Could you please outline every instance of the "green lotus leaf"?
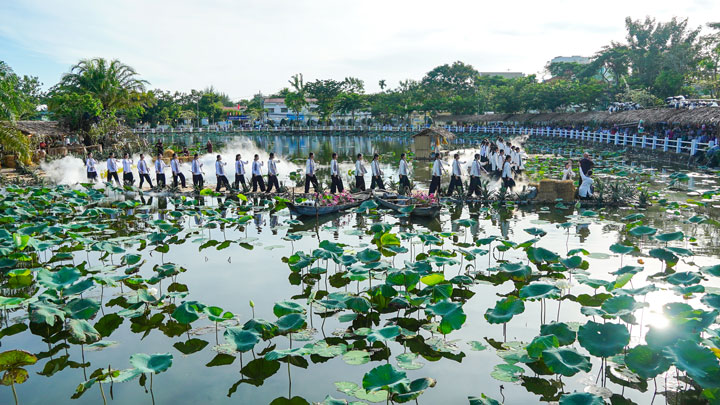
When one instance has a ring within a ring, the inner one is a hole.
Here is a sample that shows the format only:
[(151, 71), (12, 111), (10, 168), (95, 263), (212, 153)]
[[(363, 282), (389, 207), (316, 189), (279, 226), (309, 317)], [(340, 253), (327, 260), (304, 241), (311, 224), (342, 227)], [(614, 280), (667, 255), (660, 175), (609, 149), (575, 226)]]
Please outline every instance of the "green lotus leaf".
[(652, 379), (668, 370), (670, 366), (670, 363), (660, 350), (655, 350), (651, 347), (647, 345), (639, 345), (629, 349), (625, 356), (625, 363), (629, 369), (644, 379)]
[(293, 313), (297, 313), (304, 314), (306, 310), (302, 305), (292, 301), (281, 301), (274, 304), (273, 308), (273, 312), (277, 317), (281, 317), (285, 315)]
[(657, 248), (649, 250), (649, 255), (654, 258), (658, 259), (666, 263), (670, 267), (677, 263), (679, 259), (673, 252), (665, 248)]
[(629, 343), (630, 335), (626, 327), (621, 324), (608, 323), (602, 324), (591, 321), (587, 322), (578, 329), (578, 341), (591, 355), (599, 357), (609, 357), (621, 352), (625, 346)]
[(69, 331), (72, 338), (76, 341), (82, 343), (92, 343), (101, 340), (101, 335), (90, 323), (85, 320), (81, 319), (71, 319), (68, 323)]
[(370, 355), (367, 351), (361, 350), (353, 350), (347, 352), (343, 355), (343, 359), (347, 364), (354, 365), (360, 365), (368, 363), (370, 360)]
[(397, 369), (390, 364), (386, 364), (374, 368), (364, 375), (362, 382), (362, 385), (365, 390), (370, 391), (382, 390), (391, 391), (400, 384), (409, 384), (410, 380), (406, 378), (406, 373)]
[(720, 294), (715, 294), (709, 293), (704, 296), (701, 300), (702, 303), (710, 307), (715, 309), (720, 310)]
[(45, 269), (41, 269), (37, 274), (38, 282), (43, 286), (49, 289), (62, 289), (68, 287), (79, 279), (82, 275), (80, 271), (73, 267), (64, 267), (56, 271), (52, 271)]
[(86, 320), (91, 318), (100, 310), (100, 305), (98, 301), (92, 299), (84, 298), (76, 298), (69, 301), (66, 305), (64, 309), (69, 316), (74, 319), (84, 319)]
[(525, 286), (521, 289), (519, 294), (520, 298), (531, 300), (543, 299), (548, 298), (554, 299), (559, 297), (561, 293), (560, 289), (554, 285), (540, 282), (536, 282)]
[(0, 372), (15, 369), (17, 368), (35, 364), (38, 360), (36, 356), (26, 351), (20, 350), (11, 350), (0, 353)]
[(642, 266), (638, 266), (626, 265), (628, 266), (624, 266), (617, 270), (613, 272), (609, 273), (610, 274), (618, 276), (629, 273), (636, 274), (640, 272), (644, 269)]
[(171, 316), (181, 324), (189, 324), (193, 322), (199, 318), (205, 306), (197, 301), (183, 301), (182, 304), (176, 307)]
[(537, 359), (541, 356), (544, 350), (551, 348), (555, 348), (559, 347), (559, 341), (556, 336), (552, 335), (541, 335), (535, 337), (531, 343), (526, 347), (527, 352), (530, 357)]
[(467, 343), (473, 351), (483, 351), (487, 349), (487, 347), (482, 343), (478, 341), (469, 341)]
[(591, 370), (592, 366), (590, 362), (590, 357), (582, 355), (572, 348), (550, 348), (542, 352), (542, 359), (547, 366), (552, 372), (566, 376), (573, 376), (581, 371), (588, 372)]
[(130, 358), (130, 364), (138, 370), (144, 373), (149, 373), (156, 374), (167, 370), (172, 364), (173, 356), (169, 353), (160, 353), (151, 355), (143, 353), (135, 353)]
[(401, 330), (399, 326), (388, 326), (380, 329), (374, 330), (366, 337), (368, 341), (372, 343), (376, 341), (384, 341), (393, 339), (401, 334)]
[(560, 398), (559, 405), (605, 405), (605, 402), (602, 397), (594, 394), (582, 392), (576, 392), (571, 394), (565, 394)]
[(492, 324), (497, 324), (509, 322), (513, 316), (524, 312), (525, 308), (524, 302), (520, 299), (514, 296), (509, 296), (498, 301), (497, 302), (494, 308), (488, 309), (485, 314), (485, 317), (488, 322)]
[(645, 218), (645, 215), (640, 213), (634, 213), (636, 214), (631, 214), (622, 218), (622, 221), (627, 222), (634, 222), (639, 220)]
[(540, 331), (541, 335), (551, 335), (555, 336), (558, 340), (560, 346), (564, 346), (569, 345), (575, 342), (577, 333), (570, 328), (568, 324), (560, 322), (553, 322), (549, 324), (541, 325)]
[(399, 368), (406, 370), (416, 370), (421, 368), (425, 365), (423, 363), (416, 361), (418, 357), (418, 354), (410, 352), (404, 353), (396, 356), (397, 363)]
[(432, 273), (421, 278), (420, 281), (425, 284), (429, 286), (433, 286), (446, 280), (443, 273)]
[(514, 382), (520, 380), (520, 374), (524, 373), (524, 368), (511, 364), (498, 364), (500, 365), (495, 365), (493, 370), (490, 375), (495, 379), (500, 381), (507, 382)]
[(644, 236), (654, 235), (657, 231), (657, 229), (648, 226), (642, 225), (629, 230), (630, 234), (634, 235), (639, 237)]
[(547, 232), (539, 228), (534, 227), (530, 228), (524, 229), (524, 231), (531, 235), (535, 236), (539, 236), (541, 237), (547, 235)]
[(425, 377), (414, 380), (408, 384), (399, 384), (394, 387), (392, 398), (394, 402), (405, 403), (414, 400), (420, 396), (427, 388), (434, 387), (437, 382), (433, 379)]
[(615, 317), (629, 315), (644, 305), (638, 302), (630, 296), (624, 295), (619, 296), (615, 296), (608, 299), (603, 302), (600, 308), (608, 315)]
[(468, 397), (469, 403), (471, 405), (502, 405), (502, 403), (494, 399), (489, 397), (484, 394), (481, 394), (481, 397)]
[(256, 332), (247, 330), (240, 327), (229, 327), (224, 331), (223, 336), (226, 342), (230, 345), (237, 351), (242, 352), (246, 352), (254, 348), (255, 345), (260, 341), (260, 337)]
[(561, 260), (561, 262), (566, 268), (570, 269), (579, 268), (582, 266), (583, 260), (580, 256), (571, 256), (569, 257)]
[(559, 261), (560, 257), (559, 255), (547, 249), (540, 247), (536, 248), (528, 248), (527, 251), (528, 258), (532, 261), (536, 263), (546, 262), (550, 263), (554, 263)]
[(655, 235), (653, 238), (656, 240), (664, 242), (677, 241), (682, 240), (684, 237), (684, 233), (680, 231), (676, 232), (666, 233)]
[(610, 251), (614, 253), (623, 255), (626, 254), (630, 253), (636, 250), (637, 248), (633, 246), (629, 246), (618, 244), (617, 243), (610, 246)]
[(708, 266), (704, 266), (699, 269), (704, 273), (706, 273), (715, 276), (720, 277), (720, 264), (717, 265)]
[(434, 315), (441, 316), (441, 322), (438, 328), (442, 334), (447, 334), (454, 330), (460, 330), (466, 319), (466, 315), (463, 310), (461, 304), (447, 300), (445, 300), (433, 305), (429, 305), (426, 309), (426, 313)]
[(685, 372), (698, 384), (704, 388), (720, 388), (720, 366), (718, 359), (710, 349), (692, 341), (688, 340), (680, 340), (672, 346), (667, 347), (664, 351), (678, 369)]
[(685, 285), (683, 286), (698, 284), (702, 279), (698, 274), (691, 272), (680, 272), (670, 275), (664, 279), (669, 283), (675, 285)]
[(501, 264), (498, 269), (501, 272), (509, 274), (512, 279), (519, 280), (528, 279), (532, 273), (531, 267), (521, 263), (511, 263), (507, 262)]
[(276, 323), (279, 330), (284, 333), (291, 332), (295, 332), (301, 329), (305, 326), (306, 322), (304, 316), (298, 313), (293, 313), (282, 316), (278, 319)]
[(348, 298), (345, 302), (346, 307), (355, 312), (361, 313), (365, 313), (369, 312), (369, 311), (372, 306), (369, 300), (364, 297), (355, 297), (355, 296)]
[(379, 251), (375, 250), (368, 249), (364, 249), (357, 254), (357, 259), (364, 263), (370, 263), (379, 261), (381, 257), (381, 253)]

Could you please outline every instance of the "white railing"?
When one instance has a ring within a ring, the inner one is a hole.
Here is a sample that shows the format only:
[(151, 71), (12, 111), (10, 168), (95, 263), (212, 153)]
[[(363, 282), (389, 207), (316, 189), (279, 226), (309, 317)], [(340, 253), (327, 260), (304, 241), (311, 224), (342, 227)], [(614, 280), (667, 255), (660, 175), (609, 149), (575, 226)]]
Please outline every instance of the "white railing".
[[(461, 134), (522, 135), (562, 138), (567, 139), (655, 150), (661, 149), (665, 152), (694, 155), (697, 151), (703, 151), (716, 145), (714, 140), (703, 144), (696, 139), (687, 141), (665, 137), (652, 136), (622, 133), (617, 132), (613, 134), (608, 130), (592, 131), (556, 128), (533, 128), (501, 126), (484, 127), (476, 126), (444, 126), (446, 130)], [(339, 126), (287, 126), (252, 128), (235, 127), (226, 129), (221, 128), (133, 129), (133, 133), (150, 134), (177, 133), (210, 133), (219, 132), (238, 133), (261, 132), (294, 132), (323, 131), (373, 131), (396, 132), (418, 132), (428, 126), (406, 125), (395, 126), (387, 125), (375, 125), (365, 126), (341, 125)]]

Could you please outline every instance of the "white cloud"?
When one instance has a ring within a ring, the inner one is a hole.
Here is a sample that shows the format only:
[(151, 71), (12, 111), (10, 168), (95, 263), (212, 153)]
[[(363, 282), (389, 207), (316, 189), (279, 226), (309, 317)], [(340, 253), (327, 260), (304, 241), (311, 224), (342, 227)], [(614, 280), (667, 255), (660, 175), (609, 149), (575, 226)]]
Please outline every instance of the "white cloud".
[(440, 3), (428, 0), (351, 2), (342, 0), (284, 1), (144, 1), (136, 0), (113, 2), (85, 0), (70, 2), (26, 0), (0, 4), (2, 42), (10, 41), (32, 53), (42, 53), (51, 61), (69, 66), (81, 58), (100, 56), (119, 59), (132, 66), (155, 87), (182, 91), (213, 85), (234, 97), (248, 97), (259, 90), (269, 93), (284, 87), (292, 74), (302, 72), (307, 80), (356, 76), (365, 80), (369, 91), (377, 90), (377, 81), (384, 78), (392, 86), (406, 78), (418, 79), (435, 65), (461, 60), (483, 71), (511, 70), (532, 73), (540, 71), (548, 60), (557, 55), (590, 55), (609, 42), (624, 38), (624, 17), (643, 18), (647, 13), (663, 21), (675, 15), (689, 18), (692, 27), (706, 23), (707, 16), (720, 15), (720, 2), (700, 0), (682, 2), (645, 0), (592, 2), (557, 0), (544, 2), (528, 1), (489, 2), (449, 0)]

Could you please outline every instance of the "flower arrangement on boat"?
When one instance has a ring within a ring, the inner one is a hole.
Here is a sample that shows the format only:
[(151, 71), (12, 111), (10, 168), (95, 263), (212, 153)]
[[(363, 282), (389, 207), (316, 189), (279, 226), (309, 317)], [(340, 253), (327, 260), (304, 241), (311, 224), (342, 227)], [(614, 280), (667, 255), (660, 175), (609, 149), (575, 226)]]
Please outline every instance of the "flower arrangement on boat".
[(438, 199), (436, 195), (432, 194), (428, 194), (421, 192), (414, 192), (411, 196), (415, 204), (419, 206), (424, 205), (433, 205), (438, 203)]
[(355, 201), (354, 197), (348, 191), (344, 191), (337, 194), (331, 194), (327, 192), (321, 193), (315, 193), (315, 197), (318, 202), (318, 206), (334, 206), (347, 204), (351, 203)]

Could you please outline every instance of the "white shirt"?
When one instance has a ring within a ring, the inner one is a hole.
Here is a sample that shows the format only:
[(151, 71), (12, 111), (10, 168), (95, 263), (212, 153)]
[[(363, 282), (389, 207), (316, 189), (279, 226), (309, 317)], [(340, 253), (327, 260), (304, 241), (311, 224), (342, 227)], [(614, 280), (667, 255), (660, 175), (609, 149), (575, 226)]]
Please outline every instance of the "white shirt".
[(224, 171), (224, 167), (226, 164), (225, 162), (217, 160), (215, 163), (216, 176), (223, 176), (225, 175)]
[(358, 176), (363, 176), (366, 172), (366, 170), (361, 160), (357, 160), (356, 163), (355, 168), (355, 175)]
[(436, 159), (433, 164), (432, 169), (432, 176), (441, 176), (444, 169), (443, 166), (442, 162), (438, 159)]
[(571, 180), (574, 176), (574, 174), (571, 167), (567, 167), (567, 168), (563, 170), (563, 173), (562, 180)]
[(372, 176), (378, 176), (382, 175), (382, 172), (379, 167), (379, 161), (375, 160), (374, 159), (371, 163), (371, 166)]
[(117, 161), (113, 158), (108, 158), (107, 161), (107, 168), (108, 172), (117, 172)]
[(487, 147), (486, 145), (482, 145), (480, 149), (480, 153), (481, 157), (486, 157), (487, 155)]
[(407, 176), (408, 174), (408, 166), (406, 161), (405, 160), (401, 160), (399, 166), (399, 174), (402, 175)]
[(156, 159), (155, 164), (155, 170), (157, 174), (163, 174), (164, 169), (167, 167), (162, 159)]
[(253, 161), (252, 168), (252, 175), (255, 176), (257, 175), (258, 176), (262, 175), (261, 170), (262, 169), (260, 169), (263, 164), (262, 162), (258, 161)]
[(277, 175), (276, 163), (275, 160), (268, 160), (268, 175)]
[(149, 174), (147, 164), (144, 159), (140, 159), (137, 165), (138, 170), (139, 174)]
[(470, 174), (470, 175), (476, 177), (480, 176), (480, 164), (479, 160), (475, 160), (471, 163)]
[(248, 163), (247, 161), (237, 160), (235, 162), (235, 173), (238, 175), (245, 175), (245, 170), (244, 165)]
[(493, 171), (497, 170), (497, 161), (496, 154), (495, 152), (491, 152), (489, 158), (489, 159), (491, 166), (491, 170)]
[(455, 176), (461, 176), (461, 174), (460, 161), (456, 159), (454, 161), (453, 159), (452, 170), (452, 175)]
[(591, 187), (593, 183), (592, 178), (586, 176), (583, 171), (581, 167), (579, 167), (579, 173), (582, 181), (580, 187), (578, 188), (578, 192), (580, 197), (587, 197), (591, 196)]
[(191, 170), (193, 175), (201, 175), (202, 173), (201, 168), (203, 165), (199, 160), (195, 159), (194, 159), (191, 164)]
[(332, 158), (330, 168), (332, 177), (333, 176), (338, 176), (339, 174), (339, 168), (338, 163), (336, 159), (333, 159)]
[(502, 176), (500, 177), (507, 178), (511, 178), (512, 176), (512, 174), (510, 162), (505, 162), (503, 167)]
[(179, 162), (175, 159), (171, 159), (170, 166), (171, 166), (171, 170), (173, 174), (179, 174), (180, 170), (179, 169)]
[(496, 156), (496, 160), (497, 160), (496, 166), (499, 168), (503, 168), (504, 164), (505, 156), (506, 155), (498, 153)]
[(315, 162), (311, 159), (307, 159), (306, 164), (306, 172), (305, 170), (306, 175), (314, 175), (315, 169)]
[(97, 162), (92, 158), (88, 158), (86, 161), (87, 171), (90, 172), (96, 172), (96, 170), (95, 166)]
[(122, 162), (123, 167), (123, 171), (126, 173), (130, 173), (131, 172), (133, 160), (131, 159), (123, 159)]

